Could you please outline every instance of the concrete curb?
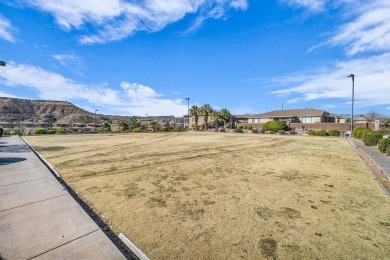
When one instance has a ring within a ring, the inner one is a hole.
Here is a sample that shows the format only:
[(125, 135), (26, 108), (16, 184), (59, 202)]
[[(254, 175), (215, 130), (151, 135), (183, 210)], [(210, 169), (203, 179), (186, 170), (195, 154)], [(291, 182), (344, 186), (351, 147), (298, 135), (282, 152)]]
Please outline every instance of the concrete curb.
[(125, 236), (121, 233), (120, 232), (119, 236), (118, 236), (127, 247), (141, 260), (149, 260), (149, 258), (134, 244)]

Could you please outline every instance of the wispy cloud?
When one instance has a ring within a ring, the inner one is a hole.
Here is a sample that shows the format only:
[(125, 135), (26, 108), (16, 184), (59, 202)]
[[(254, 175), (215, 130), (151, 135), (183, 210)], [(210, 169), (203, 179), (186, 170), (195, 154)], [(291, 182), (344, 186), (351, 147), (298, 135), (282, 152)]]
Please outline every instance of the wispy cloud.
[(303, 72), (296, 76), (292, 76), (275, 80), (281, 84), (286, 83), (286, 88), (277, 90), (271, 93), (284, 96), (298, 95), (298, 98), (295, 97), (290, 101), (301, 100), (334, 99), (338, 99), (349, 100), (351, 96), (351, 79), (346, 76), (354, 72), (356, 78), (355, 83), (355, 97), (358, 105), (363, 106), (386, 105), (390, 105), (390, 84), (388, 80), (390, 77), (390, 53), (386, 54), (343, 62), (335, 62), (328, 67), (318, 71)]
[(309, 9), (309, 10), (317, 12), (317, 11), (321, 11), (325, 10), (327, 0), (281, 0), (280, 1), (289, 5), (289, 6), (296, 7), (301, 7)]
[[(146, 113), (150, 115), (160, 115), (165, 114), (170, 115), (181, 116), (187, 111), (187, 107), (183, 99), (171, 99), (165, 98), (150, 87), (136, 83), (122, 82), (120, 91), (103, 85), (90, 85), (81, 83), (65, 77), (57, 73), (45, 70), (39, 67), (9, 62), (0, 75), (0, 82), (8, 86), (17, 87), (21, 86), (31, 88), (37, 91), (40, 98), (44, 99), (76, 101), (76, 102), (85, 101), (92, 105), (97, 105), (104, 106), (107, 111), (130, 115), (142, 115)], [(11, 96), (5, 93), (0, 93), (5, 96)]]
[(63, 66), (67, 67), (68, 68), (75, 74), (81, 76), (83, 75), (83, 71), (86, 70), (86, 66), (84, 61), (83, 60), (83, 59), (76, 55), (72, 54), (56, 54), (52, 56), (53, 58), (54, 59)]
[(337, 29), (335, 35), (327, 42), (332, 45), (344, 45), (347, 53), (349, 55), (371, 51), (390, 51), (390, 1), (376, 0), (374, 1), (369, 1), (365, 4), (361, 5), (355, 5), (350, 10), (354, 12), (355, 16), (352, 20), (342, 25)]
[(9, 20), (8, 20), (0, 14), (0, 38), (7, 41), (11, 42), (15, 42), (15, 38), (14, 38), (13, 34), (16, 30), (17, 29), (13, 28)]
[(231, 113), (235, 115), (238, 115), (249, 114), (253, 113), (253, 110), (248, 106), (244, 106), (246, 105), (242, 106), (231, 109)]
[(81, 37), (80, 42), (84, 44), (103, 43), (123, 39), (139, 31), (155, 32), (161, 30), (166, 26), (183, 18), (186, 14), (197, 13), (198, 17), (191, 28), (194, 30), (202, 24), (205, 19), (219, 19), (224, 17), (226, 12), (231, 9), (240, 10), (246, 10), (248, 6), (247, 0), (213, 0), (209, 1), (199, 0), (173, 0), (169, 1), (153, 0), (147, 0), (132, 2), (121, 0), (103, 0), (99, 1), (91, 0), (76, 1), (68, 0), (57, 1), (45, 0), (27, 0), (31, 5), (44, 11), (51, 13), (55, 18), (58, 24), (66, 30), (77, 29), (84, 30), (88, 27), (91, 27), (93, 31)]

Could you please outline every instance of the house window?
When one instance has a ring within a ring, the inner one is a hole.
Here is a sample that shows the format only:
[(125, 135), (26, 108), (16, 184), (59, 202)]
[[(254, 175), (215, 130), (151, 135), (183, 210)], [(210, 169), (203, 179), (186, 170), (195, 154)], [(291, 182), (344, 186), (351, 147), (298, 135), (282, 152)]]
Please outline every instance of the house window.
[(259, 119), (257, 117), (256, 119), (252, 119), (252, 121), (254, 124), (258, 124), (259, 123)]
[(303, 117), (303, 123), (315, 123), (315, 118), (313, 117)]

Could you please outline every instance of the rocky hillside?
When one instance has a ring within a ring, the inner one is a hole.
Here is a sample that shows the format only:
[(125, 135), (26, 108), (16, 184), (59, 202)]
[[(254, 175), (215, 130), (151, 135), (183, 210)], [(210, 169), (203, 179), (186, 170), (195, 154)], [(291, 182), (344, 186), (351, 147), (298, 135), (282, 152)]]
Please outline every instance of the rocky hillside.
[[(30, 100), (22, 99), (0, 97), (0, 122), (15, 123), (21, 122), (42, 123), (71, 124), (93, 124), (94, 122), (95, 115), (74, 105), (71, 103), (63, 101)], [(97, 120), (101, 123), (102, 121), (116, 124), (122, 121), (127, 121), (130, 117), (103, 115), (97, 113)]]

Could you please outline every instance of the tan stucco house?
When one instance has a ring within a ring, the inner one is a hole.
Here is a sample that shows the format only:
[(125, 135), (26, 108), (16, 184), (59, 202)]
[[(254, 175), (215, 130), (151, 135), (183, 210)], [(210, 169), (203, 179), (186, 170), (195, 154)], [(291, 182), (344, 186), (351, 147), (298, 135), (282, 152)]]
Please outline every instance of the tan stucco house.
[(354, 123), (364, 123), (362, 124), (370, 123), (370, 120), (366, 117), (362, 115), (358, 115), (360, 116), (354, 118)]
[(247, 116), (248, 120), (248, 124), (260, 124), (265, 123), (271, 121), (283, 121), (291, 123), (345, 123), (347, 119), (343, 116), (332, 114), (323, 110), (314, 109), (310, 108), (309, 109), (305, 108), (305, 109), (280, 110), (277, 110), (261, 114)]

